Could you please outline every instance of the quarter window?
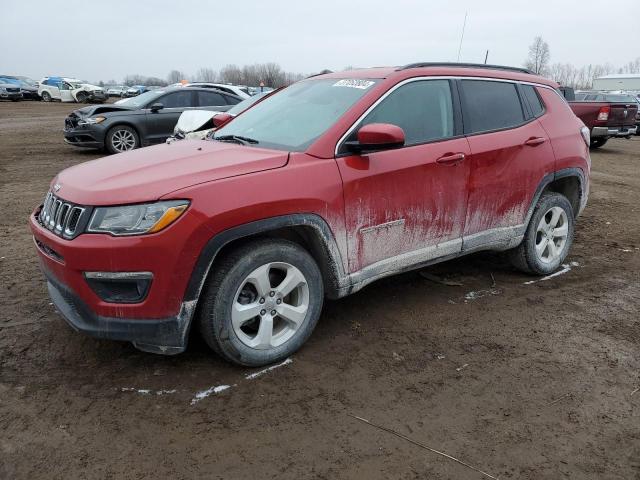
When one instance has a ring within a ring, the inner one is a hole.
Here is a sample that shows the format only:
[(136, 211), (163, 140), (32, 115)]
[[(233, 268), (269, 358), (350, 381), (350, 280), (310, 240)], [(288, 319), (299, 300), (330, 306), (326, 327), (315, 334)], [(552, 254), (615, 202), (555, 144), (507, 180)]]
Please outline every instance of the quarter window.
[(544, 107), (534, 87), (530, 85), (521, 85), (522, 89), (530, 107), (532, 111), (533, 116), (537, 118), (544, 113)]
[(413, 145), (450, 137), (454, 134), (453, 104), (449, 80), (425, 80), (423, 81), (414, 81), (400, 87), (387, 96), (381, 103), (364, 118), (358, 128), (371, 123), (386, 123), (396, 125), (403, 129), (405, 136), (405, 145)]
[(465, 126), (465, 133), (477, 133), (514, 127), (524, 123), (524, 114), (515, 83), (511, 83), (496, 81), (470, 80), (463, 80), (461, 83), (466, 105), (464, 122)]

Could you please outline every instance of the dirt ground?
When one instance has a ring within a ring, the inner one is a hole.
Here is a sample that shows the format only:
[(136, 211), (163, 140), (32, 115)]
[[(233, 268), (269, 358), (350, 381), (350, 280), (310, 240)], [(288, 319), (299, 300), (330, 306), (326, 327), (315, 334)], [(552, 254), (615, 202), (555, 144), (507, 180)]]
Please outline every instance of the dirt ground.
[[(514, 271), (498, 254), (481, 254), (430, 268), (429, 273), (461, 282), (464, 286), (446, 286), (411, 273), (377, 282), (350, 298), (328, 303), (312, 339), (287, 364), (247, 379), (258, 371), (231, 366), (213, 355), (198, 338), (192, 338), (188, 352), (172, 358), (142, 353), (127, 344), (94, 340), (70, 330), (50, 303), (27, 225), (28, 214), (43, 198), (52, 177), (62, 168), (100, 156), (96, 152), (83, 152), (62, 143), (63, 117), (76, 106), (25, 102), (0, 104), (0, 364), (0, 479), (260, 478), (265, 479), (480, 479), (489, 477), (351, 417), (357, 415), (461, 460), (499, 479), (640, 479), (640, 267), (640, 139), (612, 141), (593, 155), (592, 191), (588, 208), (579, 220), (568, 272), (550, 279), (526, 284), (533, 279)], [(231, 387), (208, 396), (195, 394), (223, 384)]]

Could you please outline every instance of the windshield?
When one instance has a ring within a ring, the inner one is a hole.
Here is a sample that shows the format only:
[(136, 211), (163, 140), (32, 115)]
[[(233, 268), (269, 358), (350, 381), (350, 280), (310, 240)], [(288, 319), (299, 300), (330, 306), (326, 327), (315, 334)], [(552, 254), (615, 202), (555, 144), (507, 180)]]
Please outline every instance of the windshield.
[(129, 98), (118, 103), (119, 105), (123, 105), (136, 108), (141, 108), (160, 96), (166, 92), (163, 90), (153, 90), (141, 94), (135, 97)]
[(238, 115), (247, 109), (263, 97), (269, 92), (263, 92), (265, 93), (260, 93), (246, 99), (240, 102), (231, 108), (225, 113), (227, 113), (233, 116), (237, 116)]
[(340, 80), (333, 78), (301, 81), (264, 100), (216, 132), (215, 138), (226, 136), (238, 136), (256, 140), (259, 146), (290, 151), (304, 151), (375, 84), (377, 80), (353, 79)]

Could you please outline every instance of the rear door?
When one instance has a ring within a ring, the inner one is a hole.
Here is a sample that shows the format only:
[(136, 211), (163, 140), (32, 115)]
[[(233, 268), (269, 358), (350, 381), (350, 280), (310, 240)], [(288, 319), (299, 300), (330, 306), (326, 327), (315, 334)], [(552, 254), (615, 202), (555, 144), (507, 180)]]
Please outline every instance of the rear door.
[(405, 147), (360, 155), (350, 153), (339, 145), (337, 160), (343, 183), (348, 244), (349, 269), (352, 273), (369, 267), (376, 274), (400, 270), (409, 265), (456, 253), (461, 250), (461, 238), (465, 215), (468, 168), (464, 158), (470, 153), (468, 143), (462, 134), (457, 97), (453, 81), (420, 79), (411, 81), (395, 89), (370, 111), (344, 141), (353, 141), (360, 126), (372, 123), (386, 123), (396, 125), (403, 129), (406, 138)]
[[(471, 150), (469, 161), (470, 175), (468, 201), (463, 242), (463, 251), (473, 250), (485, 246), (506, 246), (515, 234), (520, 234), (530, 205), (537, 188), (544, 176), (554, 171), (554, 154), (547, 134), (537, 119), (545, 114), (544, 106), (535, 88), (530, 86), (519, 87), (515, 82), (466, 79), (459, 82), (464, 118), (464, 126)], [(534, 112), (525, 99), (525, 87), (537, 103)]]
[(198, 106), (213, 111), (224, 112), (228, 110), (231, 106), (227, 100), (227, 95), (218, 92), (212, 91), (197, 90), (196, 94), (198, 98)]
[(196, 102), (195, 91), (186, 88), (181, 90), (169, 93), (155, 100), (154, 104), (159, 103), (163, 105), (163, 108), (155, 112), (150, 111), (151, 105), (148, 105), (147, 120), (147, 135), (146, 142), (151, 144), (164, 142), (173, 132), (175, 126), (181, 113), (187, 109), (194, 108), (197, 104)]

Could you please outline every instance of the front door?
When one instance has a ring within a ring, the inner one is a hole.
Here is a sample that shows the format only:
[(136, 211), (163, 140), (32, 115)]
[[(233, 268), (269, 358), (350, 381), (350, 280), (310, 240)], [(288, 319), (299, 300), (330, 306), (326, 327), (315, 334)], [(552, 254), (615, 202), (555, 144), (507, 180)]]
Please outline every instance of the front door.
[(348, 245), (349, 269), (351, 273), (368, 268), (372, 276), (398, 270), (410, 265), (460, 252), (466, 207), (466, 188), (469, 171), (465, 159), (470, 153), (467, 140), (461, 136), (461, 127), (455, 107), (450, 80), (413, 80), (393, 90), (360, 122), (346, 141), (355, 140), (358, 128), (369, 123), (389, 123), (401, 127), (405, 134), (405, 147), (361, 155), (349, 154), (339, 146), (337, 162), (343, 179)]
[(184, 88), (183, 90), (169, 93), (153, 101), (153, 105), (157, 103), (162, 104), (163, 108), (152, 112), (148, 104), (146, 143), (162, 143), (172, 134), (175, 126), (182, 112), (187, 109), (192, 108), (196, 105), (195, 100), (195, 92), (188, 88)]

